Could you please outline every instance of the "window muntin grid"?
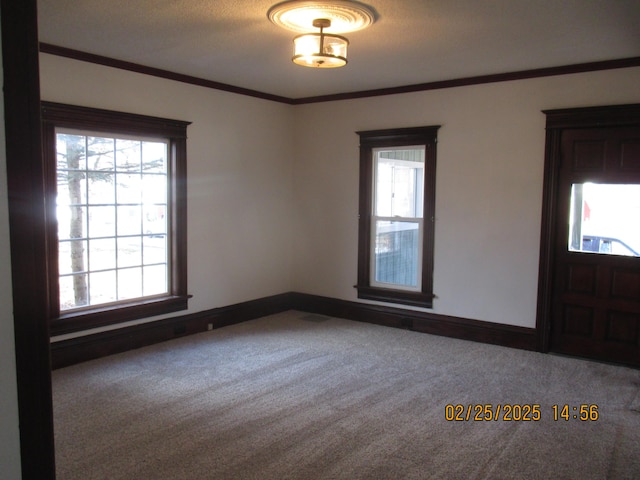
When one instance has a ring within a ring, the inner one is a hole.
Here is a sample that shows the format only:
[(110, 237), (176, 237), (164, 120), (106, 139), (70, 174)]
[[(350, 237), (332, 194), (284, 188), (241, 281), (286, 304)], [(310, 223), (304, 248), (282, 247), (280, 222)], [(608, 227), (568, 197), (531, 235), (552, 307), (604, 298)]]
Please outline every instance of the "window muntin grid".
[(56, 214), (58, 229), (60, 311), (71, 311), (133, 299), (168, 295), (170, 282), (170, 237), (168, 233), (169, 205), (168, 201), (170, 172), (168, 158), (169, 142), (163, 139), (134, 137), (56, 128), (57, 188)]

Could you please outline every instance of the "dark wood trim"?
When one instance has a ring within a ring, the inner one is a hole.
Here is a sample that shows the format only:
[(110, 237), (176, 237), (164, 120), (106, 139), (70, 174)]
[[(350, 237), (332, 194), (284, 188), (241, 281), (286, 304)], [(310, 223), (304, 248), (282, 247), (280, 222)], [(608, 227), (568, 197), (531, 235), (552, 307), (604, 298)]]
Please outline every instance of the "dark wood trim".
[(64, 314), (51, 320), (51, 332), (52, 336), (77, 332), (109, 325), (186, 310), (188, 306), (189, 295), (163, 297), (158, 299), (144, 300), (125, 305), (118, 305), (108, 308), (99, 308)]
[[(362, 131), (356, 132), (360, 138), (360, 156), (358, 248), (358, 267), (357, 282), (358, 298), (377, 301), (395, 303), (429, 308), (433, 307), (433, 278), (436, 184), (437, 131), (441, 126), (425, 126), (380, 130)], [(421, 145), (425, 147), (423, 222), (423, 231), (421, 277), (421, 291), (409, 291), (373, 286), (370, 262), (372, 253), (371, 239), (373, 208), (373, 179), (374, 175), (373, 158), (373, 149)]]
[[(370, 236), (365, 232), (369, 232), (371, 227), (371, 215), (367, 213), (372, 211), (373, 173), (373, 163), (371, 160), (371, 146), (362, 146), (362, 142), (359, 151), (359, 192), (358, 239), (357, 286), (367, 287), (369, 283), (369, 279), (371, 275), (370, 256), (370, 245), (371, 241)], [(361, 137), (360, 142), (364, 141)]]
[(640, 104), (624, 104), (626, 105), (601, 106), (546, 110), (542, 111), (546, 116), (546, 127), (547, 131), (552, 129), (573, 128), (591, 128), (613, 126), (617, 127), (624, 126), (635, 126), (640, 125)]
[(213, 81), (178, 73), (103, 56), (45, 43), (40, 43), (40, 52), (50, 54), (119, 69), (166, 79), (207, 88), (219, 90), (252, 97), (288, 104), (294, 103), (291, 99), (284, 97), (235, 86)]
[(420, 141), (431, 141), (435, 139), (440, 126), (421, 126), (419, 127), (413, 127), (389, 129), (361, 131), (356, 132), (360, 138), (360, 146), (370, 148), (388, 147), (414, 145), (420, 144)]
[(187, 298), (192, 298), (188, 291), (188, 218), (187, 173), (188, 169), (187, 160), (187, 140), (186, 135), (182, 137), (172, 137), (170, 145), (171, 153), (170, 158), (172, 162), (171, 166), (173, 173), (170, 177), (171, 187), (169, 191), (171, 196), (168, 200), (172, 206), (170, 210), (170, 234), (173, 239), (171, 246), (171, 259), (181, 259), (171, 264), (171, 291), (184, 299), (182, 310), (187, 309)]
[(306, 97), (296, 99), (265, 93), (168, 71), (67, 48), (45, 43), (40, 43), (40, 52), (135, 72), (190, 84), (293, 105), (316, 103), (408, 93), (483, 84), (580, 73), (640, 66), (640, 57), (635, 57), (527, 70), (438, 81), (402, 86), (345, 93)]
[[(427, 278), (427, 283), (425, 283), (425, 276), (423, 273), (423, 290), (427, 290), (430, 293), (399, 290), (371, 286), (361, 283), (355, 286), (358, 292), (358, 298), (363, 299), (376, 301), (380, 302), (400, 304), (425, 308), (432, 308), (434, 296), (431, 292), (431, 288), (424, 286), (431, 283), (431, 278)], [(370, 270), (368, 258), (367, 259), (367, 266), (362, 269)]]
[(293, 309), (397, 328), (409, 329), (414, 331), (528, 350), (536, 350), (536, 334), (534, 329), (415, 311), (392, 307), (372, 305), (301, 293), (291, 292), (206, 311), (83, 336), (65, 340), (55, 341), (51, 344), (53, 368), (60, 368), (89, 360), (127, 351), (184, 336), (207, 331), (210, 324), (214, 329)]
[(291, 294), (286, 293), (192, 314), (121, 328), (60, 341), (54, 341), (51, 346), (53, 368), (59, 368), (121, 352), (142, 347), (188, 335), (207, 331), (209, 324), (214, 329), (288, 310), (291, 304)]
[(483, 84), (563, 75), (640, 66), (640, 57), (627, 58), (554, 67), (535, 69), (454, 79), (403, 86), (362, 91), (356, 92), (301, 98), (293, 100), (294, 105), (372, 97), (442, 89)]
[(553, 289), (553, 280), (556, 249), (556, 223), (559, 182), (559, 172), (561, 159), (561, 137), (564, 129), (624, 126), (640, 126), (640, 104), (602, 106), (547, 110), (543, 111), (546, 116), (546, 138), (542, 212), (536, 324), (538, 351), (549, 352), (552, 321), (551, 316)]
[[(46, 196), (48, 244), (49, 308), (52, 334), (57, 335), (184, 310), (188, 309), (187, 271), (187, 128), (192, 122), (50, 102), (42, 102), (41, 106)], [(58, 283), (58, 250), (56, 212), (57, 173), (56, 168), (56, 126), (109, 133), (147, 136), (169, 141), (170, 156), (169, 179), (171, 183), (167, 200), (169, 207), (169, 228), (171, 255), (169, 264), (171, 283), (168, 295), (151, 299), (137, 299), (107, 307), (99, 307), (70, 312), (60, 312)]]
[(550, 330), (551, 292), (553, 276), (554, 252), (553, 243), (555, 236), (554, 226), (556, 222), (556, 210), (558, 191), (558, 170), (555, 156), (559, 149), (560, 136), (558, 130), (548, 129), (546, 133), (545, 158), (543, 185), (543, 198), (540, 245), (539, 276), (536, 321), (536, 329), (538, 337), (538, 349), (543, 352), (548, 352), (550, 348)]
[(536, 333), (535, 329), (442, 315), (429, 312), (414, 311), (393, 307), (373, 305), (300, 293), (291, 293), (292, 299), (291, 308), (297, 310), (397, 328), (409, 329), (419, 332), (527, 350), (536, 350)]
[(4, 105), (11, 256), (11, 265), (20, 435), (22, 480), (55, 479), (55, 464), (50, 366), (46, 260), (47, 254), (44, 202), (43, 167), (41, 152), (40, 99), (39, 78), (37, 18), (37, 0), (2, 0), (1, 5)]
[(116, 111), (44, 101), (41, 104), (43, 123), (61, 127), (78, 128), (78, 124), (85, 130), (114, 133), (147, 135), (160, 138), (168, 137), (177, 138), (187, 138), (187, 128), (191, 122)]

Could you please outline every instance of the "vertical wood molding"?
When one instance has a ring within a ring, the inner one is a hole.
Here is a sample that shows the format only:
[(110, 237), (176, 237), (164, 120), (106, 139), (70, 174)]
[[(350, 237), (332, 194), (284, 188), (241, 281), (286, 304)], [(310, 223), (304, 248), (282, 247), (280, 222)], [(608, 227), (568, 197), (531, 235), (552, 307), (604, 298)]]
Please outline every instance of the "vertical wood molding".
[(537, 342), (538, 350), (542, 352), (548, 352), (550, 348), (551, 308), (551, 294), (554, 258), (553, 240), (555, 236), (555, 207), (557, 203), (557, 167), (555, 154), (559, 149), (559, 142), (560, 136), (556, 130), (548, 128), (546, 132), (545, 161), (543, 187), (543, 197), (540, 244), (538, 294), (536, 320)]
[(44, 194), (41, 148), (40, 105), (37, 18), (37, 0), (2, 0), (1, 7), (5, 124), (13, 299), (19, 413), (22, 480), (43, 480), (55, 478), (55, 458), (54, 449), (47, 300)]

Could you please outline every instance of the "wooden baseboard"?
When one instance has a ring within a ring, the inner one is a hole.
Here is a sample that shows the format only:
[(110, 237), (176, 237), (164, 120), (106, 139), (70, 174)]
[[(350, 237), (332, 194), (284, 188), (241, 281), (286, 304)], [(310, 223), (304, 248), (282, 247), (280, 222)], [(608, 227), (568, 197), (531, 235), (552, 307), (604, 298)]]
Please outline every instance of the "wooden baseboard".
[(438, 335), (528, 350), (536, 350), (537, 344), (537, 337), (535, 329), (442, 315), (427, 312), (408, 310), (400, 308), (374, 305), (298, 293), (291, 293), (292, 308), (311, 313), (315, 313), (343, 318)]
[(56, 369), (89, 360), (146, 346), (187, 335), (207, 331), (209, 324), (213, 329), (289, 310), (296, 310), (427, 333), (527, 350), (536, 350), (536, 329), (520, 327), (409, 310), (400, 308), (374, 305), (294, 292), (282, 294), (206, 311), (137, 325), (55, 342), (51, 344), (52, 367)]
[(210, 325), (214, 329), (288, 310), (291, 304), (291, 293), (286, 293), (229, 306), (142, 324), (102, 332), (51, 343), (52, 368), (56, 369), (93, 359), (142, 347), (188, 335), (207, 331)]

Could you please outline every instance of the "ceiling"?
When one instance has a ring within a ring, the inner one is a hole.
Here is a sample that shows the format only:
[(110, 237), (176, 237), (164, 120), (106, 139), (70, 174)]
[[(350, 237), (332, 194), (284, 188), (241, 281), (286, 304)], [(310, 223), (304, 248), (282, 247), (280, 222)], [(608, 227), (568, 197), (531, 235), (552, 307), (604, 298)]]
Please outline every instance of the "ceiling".
[(316, 69), (297, 66), (291, 62), (293, 32), (277, 27), (268, 20), (267, 11), (277, 0), (38, 0), (39, 34), (41, 42), (265, 93), (294, 99), (389, 88), (470, 77), (592, 62), (640, 57), (640, 0), (366, 0), (378, 12), (378, 20), (367, 29), (346, 34), (350, 41), (347, 66), (336, 69)]

